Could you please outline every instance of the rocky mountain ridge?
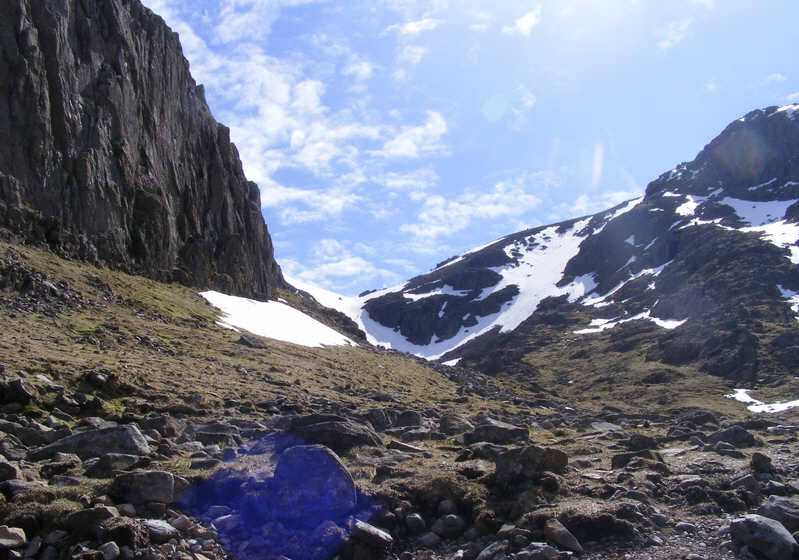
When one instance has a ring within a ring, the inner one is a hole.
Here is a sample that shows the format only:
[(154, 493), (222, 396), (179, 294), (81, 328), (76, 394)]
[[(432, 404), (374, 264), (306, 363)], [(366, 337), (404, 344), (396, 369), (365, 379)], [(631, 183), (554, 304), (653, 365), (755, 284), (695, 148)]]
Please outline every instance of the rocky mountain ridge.
[(338, 306), (362, 326), (372, 342), (450, 364), (459, 359), (484, 371), (530, 370), (529, 357), (556, 342), (577, 351), (581, 346), (621, 350), (620, 340), (627, 339), (627, 349), (648, 362), (706, 372), (748, 385), (758, 380), (778, 380), (790, 375), (799, 358), (799, 333), (795, 310), (799, 279), (799, 104), (753, 111), (732, 123), (691, 162), (681, 164), (648, 185), (645, 196), (597, 214), (513, 234), (454, 258), (396, 288), (370, 293)]
[(137, 0), (11, 0), (0, 5), (0, 225), (10, 238), (47, 246), (59, 253), (154, 278), (266, 299), (273, 297), (283, 278), (274, 259), (271, 240), (261, 214), (259, 187), (247, 180), (227, 128), (215, 122), (206, 103), (203, 88), (193, 81), (176, 33)]

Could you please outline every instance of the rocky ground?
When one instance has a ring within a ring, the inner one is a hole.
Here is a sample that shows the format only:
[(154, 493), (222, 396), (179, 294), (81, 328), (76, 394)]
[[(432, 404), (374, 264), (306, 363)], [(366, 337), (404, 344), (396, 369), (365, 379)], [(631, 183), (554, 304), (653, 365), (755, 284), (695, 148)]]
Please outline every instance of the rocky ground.
[(618, 408), (565, 399), (530, 382), (487, 377), (466, 369), (427, 366), (393, 354), (360, 348), (308, 350), (268, 340), (252, 339), (213, 326), (213, 315), (191, 292), (68, 262), (25, 248), (0, 247), (0, 365), (0, 558), (285, 559), (558, 559), (571, 557), (648, 559), (797, 558), (796, 532), (799, 528), (798, 414), (746, 416), (744, 407), (707, 396), (707, 408), (688, 406), (659, 409)]

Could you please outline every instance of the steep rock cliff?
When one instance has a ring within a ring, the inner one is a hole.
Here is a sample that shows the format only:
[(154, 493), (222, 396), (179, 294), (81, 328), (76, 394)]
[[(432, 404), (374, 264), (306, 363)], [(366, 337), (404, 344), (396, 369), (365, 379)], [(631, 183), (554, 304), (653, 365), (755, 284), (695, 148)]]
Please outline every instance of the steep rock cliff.
[(137, 0), (8, 0), (0, 3), (0, 226), (30, 242), (49, 245), (54, 251), (158, 279), (262, 298), (272, 297), (282, 278), (260, 209), (260, 194), (256, 185), (245, 178), (236, 148), (230, 141), (228, 129), (214, 120), (205, 101), (203, 88), (194, 83), (176, 33)]

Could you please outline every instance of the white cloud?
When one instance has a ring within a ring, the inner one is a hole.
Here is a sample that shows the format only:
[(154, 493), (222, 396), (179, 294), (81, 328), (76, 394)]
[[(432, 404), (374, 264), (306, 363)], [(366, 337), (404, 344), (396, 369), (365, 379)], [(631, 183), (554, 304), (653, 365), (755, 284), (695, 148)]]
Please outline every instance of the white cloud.
[(419, 64), (428, 51), (427, 48), (416, 45), (407, 45), (402, 48), (399, 54), (398, 58), (400, 62), (415, 65)]
[(701, 5), (708, 9), (713, 9), (715, 6), (715, 0), (690, 0), (693, 2), (692, 3), (696, 4)]
[(718, 86), (715, 80), (710, 80), (704, 84), (704, 88), (706, 92), (711, 92), (715, 91), (718, 87)]
[(415, 222), (401, 225), (400, 230), (412, 235), (422, 248), (427, 244), (435, 242), (438, 237), (452, 235), (468, 227), (474, 220), (495, 220), (499, 218), (518, 218), (539, 206), (542, 202), (540, 197), (532, 192), (547, 189), (557, 183), (551, 175), (546, 173), (524, 173), (515, 178), (496, 182), (489, 191), (468, 191), (453, 199), (434, 194), (426, 198)]
[(417, 158), (423, 155), (434, 155), (443, 153), (445, 149), (444, 145), (440, 142), (441, 138), (447, 131), (447, 122), (441, 113), (433, 111), (427, 111), (427, 119), (423, 125), (406, 127), (402, 128), (394, 137), (385, 142), (382, 149), (377, 154), (387, 158)]
[(666, 52), (684, 40), (690, 27), (693, 23), (694, 19), (690, 17), (684, 19), (670, 22), (667, 26), (659, 31), (658, 34), (663, 37), (657, 44), (660, 50)]
[(541, 21), (542, 6), (538, 5), (536, 8), (517, 19), (515, 21), (512, 25), (507, 25), (503, 27), (502, 32), (508, 34), (520, 34), (528, 36), (532, 33), (532, 29)]
[(441, 22), (440, 20), (430, 18), (426, 18), (415, 21), (409, 21), (403, 24), (394, 24), (385, 29), (388, 31), (396, 31), (402, 35), (416, 35), (422, 32), (432, 30), (439, 26)]
[(341, 293), (346, 293), (366, 281), (383, 284), (387, 282), (392, 284), (400, 281), (399, 274), (380, 266), (361, 255), (372, 256), (376, 254), (373, 248), (360, 243), (350, 248), (335, 239), (321, 239), (312, 249), (308, 264), (302, 264), (293, 259), (281, 259), (281, 266), (288, 275), (299, 280)]
[(369, 78), (372, 74), (374, 70), (374, 66), (368, 62), (363, 60), (359, 60), (350, 63), (344, 68), (343, 73), (345, 75), (352, 76), (359, 81), (363, 81)]
[(391, 191), (405, 191), (413, 194), (427, 189), (437, 184), (439, 178), (436, 172), (431, 168), (427, 167), (408, 172), (387, 172), (373, 178), (372, 181)]
[(280, 14), (282, 8), (312, 3), (316, 0), (221, 0), (220, 5), (220, 10), (215, 19), (214, 36), (215, 40), (222, 43), (238, 42), (244, 39), (252, 40), (261, 38), (269, 34), (272, 25)]
[(791, 103), (794, 103), (799, 102), (799, 91), (797, 91), (786, 96), (786, 100)]
[(263, 208), (281, 208), (278, 214), (283, 224), (297, 224), (323, 220), (338, 216), (346, 210), (356, 206), (362, 198), (345, 187), (335, 187), (322, 191), (296, 188), (283, 186), (274, 181), (270, 181), (267, 185), (261, 188), (261, 203)]
[(765, 80), (766, 83), (780, 83), (786, 81), (786, 76), (780, 73), (773, 73), (769, 75), (768, 75)]

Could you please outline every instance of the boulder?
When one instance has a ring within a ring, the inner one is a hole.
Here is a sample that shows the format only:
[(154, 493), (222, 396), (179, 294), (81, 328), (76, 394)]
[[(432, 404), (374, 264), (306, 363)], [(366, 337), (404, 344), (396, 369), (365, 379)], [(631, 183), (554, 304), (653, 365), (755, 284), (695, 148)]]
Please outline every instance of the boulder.
[(579, 554), (583, 553), (583, 548), (575, 536), (561, 523), (556, 519), (548, 519), (544, 528), (544, 534), (547, 539), (559, 547), (572, 551)]
[(119, 516), (119, 512), (116, 508), (107, 506), (98, 506), (92, 508), (76, 511), (67, 516), (64, 522), (64, 528), (68, 529), (71, 535), (78, 537), (95, 537), (98, 532), (103, 521)]
[(23, 529), (15, 527), (9, 527), (5, 525), (0, 525), (0, 550), (3, 550), (19, 548), (25, 545), (27, 541), (26, 535)]
[(134, 423), (121, 426), (87, 431), (73, 434), (45, 446), (32, 450), (28, 454), (28, 459), (35, 461), (52, 457), (56, 452), (74, 453), (83, 459), (101, 456), (108, 453), (118, 453), (145, 456), (150, 454), (151, 450), (144, 436)]
[(535, 446), (527, 446), (508, 450), (498, 455), (495, 460), (496, 464), (496, 478), (498, 483), (505, 484), (521, 479), (538, 479), (547, 471), (563, 473), (568, 463), (568, 456), (563, 452), (553, 448), (546, 448)]
[(758, 514), (778, 521), (783, 524), (788, 531), (793, 532), (799, 531), (799, 500), (776, 496), (770, 496), (757, 511)]
[(323, 445), (338, 453), (343, 453), (354, 447), (362, 445), (381, 446), (382, 442), (380, 438), (372, 428), (366, 425), (357, 423), (350, 420), (343, 419), (339, 420), (324, 420), (307, 424), (303, 422), (293, 424), (289, 432), (304, 442), (302, 443)]
[(795, 553), (799, 553), (799, 547), (793, 537), (783, 525), (772, 519), (755, 514), (751, 514), (738, 519), (733, 520), (730, 526), (730, 531), (733, 543), (736, 548), (746, 547), (759, 553), (770, 560), (791, 560)]
[(301, 445), (286, 449), (278, 458), (272, 483), (273, 491), (272, 506), (277, 517), (292, 525), (314, 528), (324, 521), (330, 520), (335, 522), (342, 519), (355, 508), (357, 499), (356, 489), (352, 477), (335, 453), (328, 448), (321, 445)]
[(24, 406), (34, 399), (36, 392), (21, 379), (13, 379), (15, 380), (0, 382), (0, 404), (17, 403)]
[(474, 430), (474, 425), (463, 415), (455, 413), (449, 413), (442, 415), (439, 421), (439, 431), (444, 434), (449, 435), (455, 435), (468, 432)]
[(465, 434), (464, 439), (466, 443), (473, 443), (482, 441), (500, 444), (506, 444), (521, 441), (525, 441), (529, 439), (529, 434), (528, 429), (517, 426), (490, 418), (485, 418), (474, 430)]
[(141, 504), (149, 502), (157, 502), (168, 504), (175, 502), (179, 496), (181, 490), (188, 486), (188, 482), (165, 471), (139, 471), (119, 474), (114, 480), (111, 486), (110, 493), (122, 502), (129, 502), (135, 504)]
[(707, 442), (711, 444), (715, 444), (719, 442), (725, 442), (733, 445), (737, 447), (749, 447), (756, 444), (755, 437), (749, 432), (741, 426), (736, 424), (727, 428), (714, 432), (707, 437)]

